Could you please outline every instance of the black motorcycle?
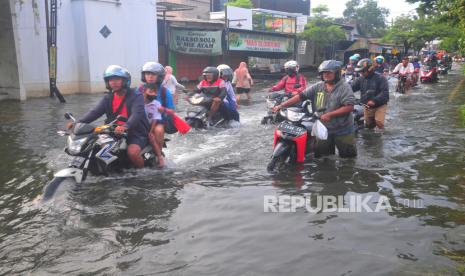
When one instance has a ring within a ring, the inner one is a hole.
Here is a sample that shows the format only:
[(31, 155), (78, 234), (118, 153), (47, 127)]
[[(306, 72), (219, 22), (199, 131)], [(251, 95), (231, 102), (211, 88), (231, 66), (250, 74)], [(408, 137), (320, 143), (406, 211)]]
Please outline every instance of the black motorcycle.
[(276, 106), (288, 100), (290, 97), (289, 93), (285, 93), (284, 91), (280, 91), (276, 92), (273, 92), (268, 95), (267, 94), (266, 101), (267, 111), (267, 115), (262, 118), (261, 123), (262, 124), (272, 124), (280, 122), (284, 120), (284, 119), (280, 114), (280, 112), (275, 112), (271, 109)]
[[(82, 123), (76, 123), (76, 120), (71, 113), (66, 113), (65, 118), (74, 122), (74, 125), (70, 132), (63, 131), (59, 131), (59, 135), (68, 137), (65, 149), (66, 154), (74, 157), (68, 167), (59, 171), (54, 175), (54, 179), (45, 187), (42, 200), (45, 201), (52, 198), (59, 185), (66, 179), (73, 177), (77, 184), (83, 182), (87, 177), (89, 172), (94, 175), (103, 175), (107, 176), (112, 173), (120, 172), (124, 169), (131, 168), (132, 165), (127, 155), (127, 134), (115, 134), (116, 121), (124, 122), (128, 119), (120, 115), (116, 119), (109, 123), (96, 127), (90, 124)], [(152, 167), (157, 161), (156, 155), (154, 154), (150, 145), (147, 145), (141, 152), (145, 166)]]
[(223, 117), (220, 110), (215, 113), (211, 121), (212, 125), (209, 124), (208, 119), (208, 113), (211, 106), (213, 102), (213, 97), (209, 96), (204, 93), (196, 93), (189, 96), (188, 101), (192, 106), (187, 109), (185, 119), (188, 124), (192, 127), (196, 129), (203, 129), (207, 128), (211, 126), (218, 127), (227, 127), (229, 122), (230, 121)]
[(398, 80), (396, 88), (396, 92), (399, 92), (401, 94), (405, 94), (405, 89), (407, 78), (407, 76), (399, 75), (398, 78)]

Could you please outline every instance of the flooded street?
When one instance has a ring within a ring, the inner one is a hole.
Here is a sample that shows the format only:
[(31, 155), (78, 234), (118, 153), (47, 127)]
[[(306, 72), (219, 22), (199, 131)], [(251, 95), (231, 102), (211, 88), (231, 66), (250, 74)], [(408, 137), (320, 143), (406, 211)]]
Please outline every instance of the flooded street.
[[(69, 159), (63, 151), (66, 139), (55, 134), (65, 126), (64, 112), (82, 115), (100, 99), (101, 95), (67, 95), (68, 104), (62, 105), (48, 98), (29, 100), (25, 102), (1, 102), (0, 153), (0, 275), (46, 275), (50, 274), (121, 275), (441, 275), (463, 275), (465, 267), (465, 130), (457, 109), (465, 102), (465, 89), (461, 67), (457, 66), (437, 84), (420, 84), (407, 96), (393, 93), (394, 79), (390, 80), (391, 92), (384, 136), (364, 129), (357, 135), (358, 159), (349, 160), (332, 157), (318, 159), (287, 171), (271, 174), (265, 170), (272, 151), (274, 126), (261, 126), (260, 121), (265, 114), (264, 91), (256, 87), (251, 104), (240, 106), (242, 126), (237, 129), (218, 129), (171, 136), (166, 153), (169, 160), (169, 169), (132, 171), (110, 177), (91, 177), (81, 185), (68, 184), (51, 204), (40, 206), (35, 201), (56, 171), (67, 166)], [(356, 195), (388, 198), (393, 210), (368, 213), (326, 212), (312, 213), (301, 207), (291, 213), (264, 213), (264, 196), (305, 195), (343, 196), (347, 200)], [(177, 109), (186, 110), (183, 102)], [(313, 76), (309, 81), (313, 83), (318, 80)]]

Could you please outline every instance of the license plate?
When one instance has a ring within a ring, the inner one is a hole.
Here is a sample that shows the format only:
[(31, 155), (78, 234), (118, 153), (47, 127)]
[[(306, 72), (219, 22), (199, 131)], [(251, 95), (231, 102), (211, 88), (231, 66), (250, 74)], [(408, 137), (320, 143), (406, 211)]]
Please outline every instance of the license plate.
[(282, 131), (284, 133), (289, 134), (295, 136), (299, 136), (306, 132), (306, 129), (302, 127), (287, 123), (288, 122), (283, 122), (278, 126), (278, 130)]
[(72, 166), (75, 167), (80, 167), (82, 163), (86, 160), (84, 159), (86, 158), (82, 157), (79, 156), (74, 158), (73, 159), (71, 163)]

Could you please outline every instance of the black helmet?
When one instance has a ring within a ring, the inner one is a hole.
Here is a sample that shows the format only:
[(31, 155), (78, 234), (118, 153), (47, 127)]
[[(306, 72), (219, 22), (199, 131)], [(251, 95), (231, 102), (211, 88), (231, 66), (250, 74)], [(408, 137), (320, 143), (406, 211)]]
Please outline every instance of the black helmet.
[(166, 72), (164, 68), (160, 63), (154, 62), (146, 62), (143, 66), (141, 70), (141, 81), (145, 83), (146, 83), (145, 74), (146, 72), (152, 73), (157, 75), (157, 79), (156, 82), (157, 84), (161, 84), (165, 78)]
[(339, 81), (340, 80), (341, 70), (341, 66), (342, 68), (341, 62), (334, 60), (325, 60), (319, 65), (318, 70), (319, 73), (322, 80), (324, 81), (323, 78), (322, 73), (325, 72), (334, 72), (335, 74), (335, 79), (334, 81), (335, 83)]
[(210, 66), (207, 67), (203, 69), (205, 70), (202, 71), (202, 75), (203, 75), (205, 79), (205, 74), (210, 73), (214, 74), (213, 75), (213, 81), (216, 81), (219, 77), (219, 71), (216, 67)]
[(362, 59), (358, 62), (356, 67), (355, 70), (357, 72), (364, 72), (368, 71), (373, 64), (373, 63), (369, 58), (365, 58), (363, 59)]

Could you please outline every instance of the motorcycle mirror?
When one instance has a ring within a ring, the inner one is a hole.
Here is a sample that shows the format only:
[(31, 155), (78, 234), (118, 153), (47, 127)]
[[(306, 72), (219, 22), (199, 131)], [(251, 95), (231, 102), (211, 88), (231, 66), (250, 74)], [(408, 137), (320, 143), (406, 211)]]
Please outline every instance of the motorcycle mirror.
[(64, 116), (67, 120), (71, 120), (72, 116), (73, 117), (72, 113), (68, 112), (67, 111), (64, 115)]
[(121, 115), (118, 115), (116, 119), (119, 121), (123, 122), (127, 122), (127, 118)]

